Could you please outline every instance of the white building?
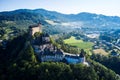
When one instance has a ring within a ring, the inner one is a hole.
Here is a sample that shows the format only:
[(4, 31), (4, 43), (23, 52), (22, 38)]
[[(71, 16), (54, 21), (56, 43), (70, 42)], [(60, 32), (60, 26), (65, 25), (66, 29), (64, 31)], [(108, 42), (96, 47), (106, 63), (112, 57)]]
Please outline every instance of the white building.
[(85, 57), (85, 53), (83, 49), (82, 49), (80, 54), (78, 55), (73, 55), (69, 54), (65, 55), (65, 60), (66, 58), (67, 63), (73, 64), (82, 63), (88, 66), (89, 66), (88, 62), (86, 62)]
[(49, 61), (53, 61), (58, 62), (63, 60), (64, 56), (63, 52), (59, 49), (56, 50), (52, 52), (50, 50), (46, 51), (44, 51), (44, 52), (41, 56), (41, 61), (44, 62)]

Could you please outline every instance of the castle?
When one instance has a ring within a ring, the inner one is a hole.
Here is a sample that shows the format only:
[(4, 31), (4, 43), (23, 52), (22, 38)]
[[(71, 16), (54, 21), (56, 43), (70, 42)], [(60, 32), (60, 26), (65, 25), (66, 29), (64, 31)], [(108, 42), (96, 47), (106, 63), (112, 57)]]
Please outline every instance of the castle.
[[(81, 50), (81, 53), (78, 55), (67, 53), (66, 53), (61, 49), (59, 49), (54, 45), (50, 42), (50, 38), (49, 34), (45, 33), (43, 34), (42, 34), (34, 39), (33, 39), (32, 43), (33, 42), (32, 44), (34, 49), (34, 51), (38, 57), (41, 62), (52, 61), (56, 62), (60, 62), (67, 61), (65, 62), (74, 64), (78, 63), (81, 63), (89, 65), (87, 63), (85, 60), (85, 56), (84, 52), (85, 54), (84, 50)], [(30, 35), (32, 36), (37, 32), (42, 32), (42, 29), (40, 24), (38, 25), (36, 27), (36, 25), (28, 27), (31, 29), (29, 29), (30, 31)]]

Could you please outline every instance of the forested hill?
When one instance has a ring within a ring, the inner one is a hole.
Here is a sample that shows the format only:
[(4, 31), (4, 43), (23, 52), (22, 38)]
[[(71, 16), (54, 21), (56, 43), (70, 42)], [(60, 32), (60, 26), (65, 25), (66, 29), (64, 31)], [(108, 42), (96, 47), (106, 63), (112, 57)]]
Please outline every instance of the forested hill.
[[(36, 9), (32, 10), (28, 9), (17, 9), (19, 10), (10, 11), (0, 12), (1, 21), (2, 20), (19, 20), (19, 18), (23, 19), (27, 19), (28, 17), (32, 19), (32, 18), (34, 19), (32, 16), (36, 17), (35, 16), (35, 14), (37, 19), (41, 18), (43, 17), (40, 17), (41, 16), (44, 16), (44, 20), (45, 18), (54, 20), (57, 19), (55, 20), (66, 21), (80, 21), (78, 20), (83, 21), (97, 20), (101, 20), (113, 22), (120, 22), (120, 17), (114, 16), (108, 16), (100, 14), (96, 14), (92, 13), (84, 12), (76, 14), (64, 14), (54, 11), (50, 11), (43, 9)], [(13, 17), (13, 19), (9, 18), (12, 17)], [(39, 16), (38, 18), (38, 14)], [(30, 16), (31, 15), (31, 18)]]
[[(119, 28), (120, 30), (120, 17), (114, 16), (108, 16), (97, 14), (83, 12), (78, 14), (64, 14), (53, 11), (50, 11), (42, 9), (28, 10), (30, 9), (18, 9), (20, 10), (8, 11), (4, 12), (0, 12), (0, 27), (9, 27), (14, 26), (18, 28), (24, 29), (28, 28), (29, 25), (39, 23), (37, 22), (41, 22), (44, 26), (43, 28), (46, 32), (47, 30), (48, 29), (51, 34), (53, 30), (53, 33), (57, 33), (60, 32), (55, 30), (57, 30), (58, 27), (60, 31), (61, 31), (65, 31), (60, 28), (66, 26), (70, 28), (78, 26), (76, 27), (82, 27), (102, 29), (104, 28), (107, 29), (117, 29)], [(66, 30), (69, 28), (64, 29)], [(68, 24), (66, 25), (63, 24)], [(54, 28), (51, 27), (56, 27)]]
[(90, 65), (91, 66), (87, 66), (83, 64), (68, 64), (60, 62), (40, 62), (36, 55), (35, 54), (31, 44), (30, 45), (30, 40), (27, 33), (26, 33), (17, 37), (10, 41), (6, 47), (6, 49), (1, 48), (1, 45), (0, 48), (0, 80), (120, 80), (119, 76), (113, 71), (98, 63), (90, 59), (88, 60)]
[(40, 13), (39, 15), (36, 13), (31, 12), (31, 10), (14, 10), (16, 11), (5, 12), (1, 12), (0, 15), (0, 22), (1, 22), (0, 26), (3, 27), (9, 27), (14, 26), (20, 28), (26, 28), (30, 25), (35, 23), (41, 22), (41, 23), (44, 23), (42, 22), (41, 21), (45, 20), (44, 19), (44, 18)]

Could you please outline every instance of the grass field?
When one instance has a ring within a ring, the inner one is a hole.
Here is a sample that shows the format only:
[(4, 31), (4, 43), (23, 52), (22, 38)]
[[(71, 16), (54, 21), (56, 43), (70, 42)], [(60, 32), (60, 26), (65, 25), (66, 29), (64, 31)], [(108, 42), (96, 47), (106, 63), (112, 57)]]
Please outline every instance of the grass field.
[(93, 53), (96, 54), (108, 55), (108, 54), (105, 50), (101, 49), (97, 49), (93, 50)]
[(93, 45), (93, 43), (89, 42), (84, 42), (83, 40), (79, 40), (75, 39), (76, 38), (72, 36), (68, 39), (66, 39), (65, 38), (64, 43), (69, 44), (69, 45), (78, 47), (82, 49), (91, 49)]

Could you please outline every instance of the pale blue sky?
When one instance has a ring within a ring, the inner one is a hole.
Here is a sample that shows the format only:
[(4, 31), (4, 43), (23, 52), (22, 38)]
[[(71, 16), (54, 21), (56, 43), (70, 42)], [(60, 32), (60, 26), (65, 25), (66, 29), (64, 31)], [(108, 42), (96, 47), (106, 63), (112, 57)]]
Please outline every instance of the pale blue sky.
[(53, 11), (57, 11), (63, 13), (69, 14), (73, 13), (77, 14), (75, 13), (85, 12), (89, 12), (93, 13), (102, 14), (116, 16), (120, 16), (120, 0), (0, 0), (0, 12), (3, 11), (8, 11), (18, 9), (32, 9), (41, 8)]

